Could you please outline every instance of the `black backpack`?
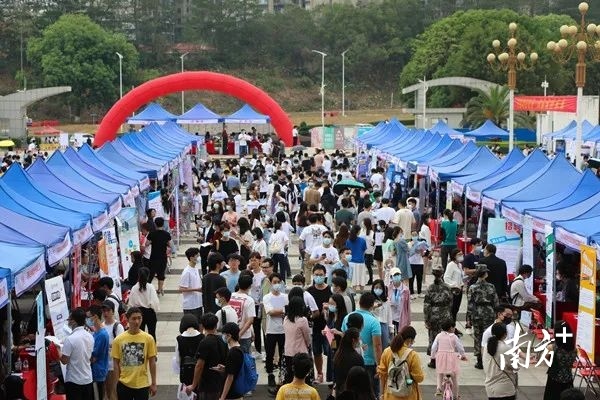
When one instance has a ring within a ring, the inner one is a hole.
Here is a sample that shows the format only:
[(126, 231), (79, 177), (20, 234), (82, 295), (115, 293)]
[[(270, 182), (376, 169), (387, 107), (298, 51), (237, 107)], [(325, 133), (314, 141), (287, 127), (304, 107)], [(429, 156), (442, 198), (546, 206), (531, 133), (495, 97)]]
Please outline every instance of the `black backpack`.
[(127, 309), (127, 307), (125, 303), (123, 301), (113, 294), (107, 296), (117, 301), (118, 303), (118, 315), (121, 316), (121, 315), (126, 313)]

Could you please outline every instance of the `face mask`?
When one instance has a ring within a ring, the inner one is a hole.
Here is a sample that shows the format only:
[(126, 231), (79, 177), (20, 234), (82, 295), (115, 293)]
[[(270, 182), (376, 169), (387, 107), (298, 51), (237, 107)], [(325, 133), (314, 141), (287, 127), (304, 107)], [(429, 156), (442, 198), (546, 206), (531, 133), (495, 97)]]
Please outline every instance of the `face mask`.
[(346, 254), (345, 257), (346, 261), (350, 262), (352, 259), (352, 254)]
[(331, 238), (323, 238), (323, 245), (326, 245), (327, 246), (331, 244), (332, 240)]
[(418, 237), (417, 236), (413, 236), (415, 237), (412, 237), (412, 240), (415, 244), (418, 240)]
[(220, 192), (223, 190), (221, 188), (216, 188), (218, 189), (215, 191)]
[(399, 275), (395, 275), (392, 277), (392, 281), (395, 283), (400, 283), (402, 281), (402, 277)]
[(230, 211), (232, 210), (232, 206), (231, 205), (227, 205), (226, 208), (229, 212)]
[(502, 320), (502, 321), (505, 325), (509, 325), (512, 321), (512, 317), (504, 317)]
[(337, 309), (337, 307), (332, 305), (329, 305), (328, 309), (330, 313), (336, 313)]
[(281, 284), (273, 284), (272, 287), (272, 291), (276, 292), (280, 292), (281, 290)]
[(458, 262), (461, 263), (464, 261), (464, 257), (463, 256), (459, 256), (457, 259)]
[(218, 210), (219, 209), (219, 205), (218, 204), (214, 204), (213, 207), (213, 209)]
[(230, 237), (230, 233), (229, 231), (225, 231), (224, 233), (223, 231), (223, 238), (228, 238)]
[(376, 186), (373, 186), (373, 191), (377, 191), (380, 189)]
[(318, 285), (320, 285), (324, 283), (325, 281), (325, 277), (323, 276), (314, 276), (314, 283)]
[(374, 289), (374, 294), (377, 296), (381, 296), (383, 294), (383, 290), (379, 288), (375, 288), (377, 289)]
[(345, 192), (342, 194), (346, 197), (349, 196), (349, 192)]
[(481, 253), (482, 249), (482, 247), (480, 246), (476, 246), (475, 248), (475, 252), (477, 253)]
[(261, 209), (260, 211), (261, 215), (266, 215), (267, 211), (266, 209)]
[(207, 221), (202, 221), (202, 227), (206, 228), (207, 227), (209, 226), (209, 222)]
[(219, 299), (215, 298), (215, 303), (217, 307), (221, 307), (221, 305)]
[(284, 211), (284, 208), (280, 206), (278, 207), (277, 208), (278, 213), (279, 212)]
[(86, 319), (86, 325), (91, 328), (94, 326), (94, 323), (92, 318), (88, 317)]

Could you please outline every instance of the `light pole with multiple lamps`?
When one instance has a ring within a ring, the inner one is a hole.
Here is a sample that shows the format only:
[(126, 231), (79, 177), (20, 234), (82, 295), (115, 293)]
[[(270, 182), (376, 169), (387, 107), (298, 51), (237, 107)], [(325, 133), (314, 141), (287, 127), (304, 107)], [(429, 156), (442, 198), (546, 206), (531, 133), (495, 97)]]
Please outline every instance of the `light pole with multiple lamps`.
[[(183, 115), (185, 112), (185, 102), (184, 91), (182, 91), (181, 94), (181, 111)], [(181, 62), (181, 71), (183, 74), (184, 70), (184, 59), (189, 53), (188, 51), (180, 56)]]
[(323, 52), (316, 50), (312, 50), (312, 52), (316, 53), (320, 55), (321, 55), (322, 60), (321, 67), (321, 86), (320, 90), (321, 100), (321, 116), (322, 128), (324, 131), (324, 96), (325, 92), (324, 73), (324, 61), (327, 54)]
[(493, 69), (507, 71), (508, 73), (508, 80), (507, 85), (509, 89), (509, 119), (508, 123), (509, 133), (509, 151), (512, 151), (514, 144), (514, 93), (517, 83), (517, 70), (525, 70), (529, 69), (535, 64), (538, 59), (538, 55), (535, 51), (530, 54), (530, 65), (526, 60), (527, 56), (525, 52), (518, 52), (516, 48), (518, 43), (515, 36), (517, 28), (517, 24), (512, 21), (509, 25), (509, 32), (510, 36), (507, 42), (507, 48), (502, 51), (500, 40), (493, 40), (492, 45), (495, 53), (489, 53), (487, 57), (487, 61)]
[(341, 53), (342, 59), (342, 116), (345, 117), (345, 54), (350, 50), (348, 49)]
[(586, 59), (589, 53), (592, 62), (596, 62), (600, 61), (600, 31), (600, 25), (592, 24), (586, 25), (585, 16), (589, 9), (588, 3), (582, 2), (578, 7), (581, 16), (580, 25), (562, 25), (560, 28), (561, 39), (557, 42), (551, 41), (547, 43), (547, 49), (552, 52), (554, 59), (561, 64), (565, 64), (576, 54), (577, 58), (575, 80), (577, 91), (577, 104), (576, 115), (577, 121), (575, 149), (575, 156), (576, 166), (581, 168), (583, 163), (582, 150), (583, 89), (586, 82)]
[(119, 76), (120, 98), (124, 97), (123, 96), (123, 88), (122, 69), (123, 55), (118, 52), (116, 52), (117, 57), (118, 55), (119, 61)]

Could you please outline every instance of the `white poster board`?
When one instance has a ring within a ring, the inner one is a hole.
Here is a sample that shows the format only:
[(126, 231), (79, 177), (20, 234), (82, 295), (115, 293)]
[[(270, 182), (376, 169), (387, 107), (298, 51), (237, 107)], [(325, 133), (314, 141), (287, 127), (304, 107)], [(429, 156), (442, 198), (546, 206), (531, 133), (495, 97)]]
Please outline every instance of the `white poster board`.
[[(533, 218), (529, 216), (525, 215), (523, 221), (523, 235), (522, 258), (522, 264), (527, 265), (534, 266), (533, 239)], [(529, 326), (531, 319), (531, 312), (527, 311), (523, 311), (521, 314), (521, 321), (524, 326)], [(529, 293), (533, 294), (533, 281), (534, 279), (533, 274), (530, 278), (524, 281), (525, 287)], [(518, 271), (515, 271), (515, 276), (517, 275)]]
[(165, 217), (165, 213), (162, 204), (161, 194), (160, 191), (154, 191), (148, 193), (148, 201), (147, 203), (148, 209), (154, 209), (156, 212), (156, 217), (160, 217), (164, 218)]
[(131, 252), (140, 250), (140, 242), (139, 237), (137, 209), (135, 208), (123, 208), (116, 219), (117, 223), (119, 239), (119, 245), (121, 260), (122, 273), (124, 278), (128, 276), (128, 272), (132, 265)]
[(43, 294), (39, 292), (36, 298), (37, 310), (37, 328), (35, 344), (36, 358), (37, 386), (37, 400), (47, 400), (46, 359), (45, 338), (45, 334)]
[[(106, 275), (112, 278), (114, 284), (112, 292), (116, 297), (121, 298), (121, 277), (119, 265), (118, 247), (118, 243), (116, 234), (114, 224), (110, 224), (108, 227), (102, 230), (102, 234), (105, 241), (106, 256), (108, 271)], [(101, 276), (105, 276), (105, 275), (101, 268), (100, 272)]]
[(66, 326), (69, 314), (68, 303), (65, 292), (64, 283), (61, 276), (55, 277), (45, 281), (45, 289), (47, 297), (51, 321), (55, 335), (62, 343), (67, 335), (64, 328)]

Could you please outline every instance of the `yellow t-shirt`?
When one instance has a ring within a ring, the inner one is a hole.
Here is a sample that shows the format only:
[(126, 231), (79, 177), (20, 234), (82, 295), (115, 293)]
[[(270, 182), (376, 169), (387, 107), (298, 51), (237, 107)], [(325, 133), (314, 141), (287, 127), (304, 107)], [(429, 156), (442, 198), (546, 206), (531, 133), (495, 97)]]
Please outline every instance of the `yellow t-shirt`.
[(136, 334), (131, 334), (128, 330), (114, 338), (112, 346), (111, 357), (119, 360), (120, 374), (119, 381), (129, 388), (138, 389), (150, 386), (150, 378), (148, 364), (149, 358), (157, 356), (157, 350), (154, 338), (146, 332), (141, 331)]
[(320, 400), (319, 394), (316, 389), (306, 384), (297, 385), (293, 383), (283, 385), (277, 392), (276, 400)]

